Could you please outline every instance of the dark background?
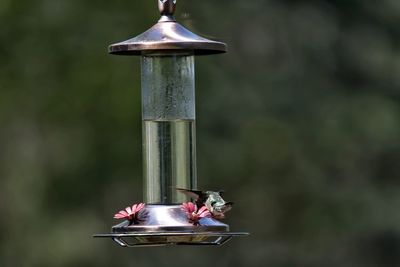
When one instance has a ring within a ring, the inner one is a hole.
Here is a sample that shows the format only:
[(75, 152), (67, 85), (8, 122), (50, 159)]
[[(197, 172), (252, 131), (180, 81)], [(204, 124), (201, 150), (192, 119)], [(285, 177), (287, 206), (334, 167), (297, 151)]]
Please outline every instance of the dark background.
[(227, 220), (233, 230), (250, 231), (252, 236), (235, 239), (223, 247), (213, 248), (176, 247), (141, 249), (122, 249), (110, 240), (92, 239), (91, 234), (108, 232), (115, 222), (111, 216), (121, 208), (142, 200), (141, 163), (140, 67), (138, 58), (107, 55), (107, 45), (140, 34), (158, 20), (156, 0), (97, 0), (0, 0), (0, 266), (214, 266), (333, 267), (400, 266), (400, 2), (396, 0), (367, 1), (363, 0), (248, 0), (178, 0), (177, 19), (193, 31), (229, 43), (229, 54), (210, 57), (200, 57), (196, 59), (198, 174), (200, 188), (225, 189), (227, 199), (236, 203)]

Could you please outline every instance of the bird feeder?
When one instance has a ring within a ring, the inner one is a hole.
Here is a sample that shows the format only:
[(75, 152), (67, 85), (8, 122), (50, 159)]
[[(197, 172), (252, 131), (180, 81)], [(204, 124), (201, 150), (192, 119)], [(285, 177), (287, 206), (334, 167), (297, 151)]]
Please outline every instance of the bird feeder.
[(195, 75), (194, 60), (196, 55), (208, 55), (226, 52), (226, 44), (206, 39), (193, 33), (178, 23), (173, 16), (176, 5), (176, 0), (157, 0), (161, 17), (155, 25), (145, 32), (129, 40), (114, 44), (109, 46), (109, 54), (141, 57), (141, 89), (142, 97), (144, 202), (127, 208), (116, 214), (116, 218), (126, 218), (124, 222), (112, 227), (111, 233), (93, 235), (97, 237), (106, 237), (111, 238), (120, 245), (126, 247), (165, 245), (221, 245), (235, 236), (248, 235), (241, 232), (231, 232), (228, 225), (221, 222), (204, 207), (200, 208), (177, 188), (192, 189), (197, 187), (196, 167), (195, 90)]

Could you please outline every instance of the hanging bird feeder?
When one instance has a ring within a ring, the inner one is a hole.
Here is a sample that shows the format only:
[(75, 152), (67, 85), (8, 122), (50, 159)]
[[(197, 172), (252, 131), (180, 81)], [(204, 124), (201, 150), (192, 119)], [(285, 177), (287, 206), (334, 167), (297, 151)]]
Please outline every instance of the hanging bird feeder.
[(248, 233), (230, 231), (228, 225), (219, 221), (232, 204), (224, 201), (219, 192), (200, 192), (192, 189), (197, 187), (196, 166), (195, 117), (195, 87), (194, 56), (216, 54), (226, 52), (226, 44), (202, 38), (177, 23), (173, 16), (177, 0), (157, 0), (161, 16), (160, 20), (153, 27), (136, 37), (110, 46), (109, 53), (117, 55), (141, 56), (142, 110), (143, 127), (144, 195), (144, 202), (133, 205), (115, 214), (115, 219), (125, 219), (122, 223), (112, 227), (111, 233), (94, 235), (94, 237), (112, 238), (118, 244), (125, 247), (168, 245), (221, 245), (235, 236), (247, 235)]

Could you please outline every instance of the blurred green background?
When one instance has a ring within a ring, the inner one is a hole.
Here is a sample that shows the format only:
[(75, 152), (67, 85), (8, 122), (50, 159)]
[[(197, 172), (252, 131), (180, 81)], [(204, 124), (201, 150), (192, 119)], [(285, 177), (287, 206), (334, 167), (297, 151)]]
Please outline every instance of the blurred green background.
[(177, 19), (193, 31), (229, 43), (229, 54), (210, 57), (200, 57), (196, 59), (198, 173), (200, 189), (225, 189), (227, 199), (236, 203), (227, 220), (233, 230), (250, 231), (252, 236), (235, 239), (225, 246), (216, 248), (173, 247), (142, 249), (122, 249), (110, 240), (92, 239), (91, 234), (108, 232), (115, 222), (111, 217), (119, 209), (142, 199), (141, 164), (140, 71), (139, 58), (110, 56), (106, 48), (111, 43), (124, 40), (146, 30), (159, 19), (155, 0), (96, 0), (0, 0), (0, 266), (206, 266), (337, 267), (400, 266), (400, 2), (396, 0), (369, 1), (357, 0), (217, 0), (178, 0)]

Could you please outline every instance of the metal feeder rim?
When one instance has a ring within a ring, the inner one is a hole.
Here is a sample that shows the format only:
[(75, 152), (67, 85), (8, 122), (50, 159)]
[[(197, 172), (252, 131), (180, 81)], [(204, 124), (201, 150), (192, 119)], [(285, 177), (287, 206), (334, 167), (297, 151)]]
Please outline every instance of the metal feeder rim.
[(136, 233), (118, 233), (98, 234), (94, 234), (93, 237), (96, 238), (103, 238), (124, 237), (153, 237), (174, 236), (227, 236), (244, 236), (251, 235), (247, 232), (152, 232), (138, 232)]
[(226, 233), (228, 229), (229, 231), (229, 227), (225, 225), (217, 225), (219, 226), (212, 225), (208, 225), (204, 226), (200, 225), (195, 228), (199, 228), (195, 231), (193, 225), (189, 226), (168, 226), (148, 225), (141, 225), (143, 226), (125, 227), (115, 227), (115, 225), (112, 229), (114, 234), (115, 233), (147, 232), (153, 233), (158, 232), (186, 232), (190, 233), (207, 232), (214, 232), (212, 231), (218, 232), (224, 230)]

